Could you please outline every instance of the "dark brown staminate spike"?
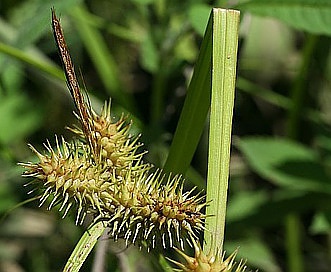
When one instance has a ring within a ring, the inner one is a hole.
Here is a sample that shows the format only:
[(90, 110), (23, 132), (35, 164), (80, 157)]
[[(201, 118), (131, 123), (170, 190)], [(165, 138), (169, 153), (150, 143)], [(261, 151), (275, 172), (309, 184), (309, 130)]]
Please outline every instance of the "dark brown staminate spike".
[(66, 44), (62, 29), (59, 20), (56, 16), (54, 8), (52, 10), (52, 24), (53, 32), (64, 69), (68, 88), (74, 101), (76, 107), (78, 111), (80, 121), (82, 125), (83, 131), (86, 139), (92, 151), (95, 160), (97, 161), (99, 155), (98, 148), (96, 143), (96, 139), (93, 120), (91, 110), (87, 105), (81, 92), (74, 69), (73, 63), (72, 63), (68, 48)]

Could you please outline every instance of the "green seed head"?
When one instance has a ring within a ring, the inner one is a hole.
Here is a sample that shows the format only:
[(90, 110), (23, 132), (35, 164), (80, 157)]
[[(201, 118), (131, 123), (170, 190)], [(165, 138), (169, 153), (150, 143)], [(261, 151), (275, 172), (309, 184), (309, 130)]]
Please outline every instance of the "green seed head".
[(229, 257), (225, 259), (225, 254), (220, 252), (215, 256), (211, 254), (206, 255), (202, 250), (200, 243), (194, 239), (190, 240), (193, 244), (195, 251), (195, 256), (191, 257), (187, 255), (182, 251), (176, 248), (175, 249), (180, 256), (185, 260), (185, 263), (180, 262), (172, 260), (168, 258), (169, 261), (177, 265), (180, 269), (175, 270), (177, 271), (190, 272), (243, 272), (246, 270), (245, 262), (241, 261), (237, 265), (235, 262), (236, 255), (238, 250), (234, 251)]
[(130, 123), (128, 125), (123, 117), (118, 121), (114, 121), (110, 116), (110, 105), (106, 103), (100, 116), (93, 112), (93, 132), (95, 143), (99, 156), (97, 161), (85, 139), (83, 131), (77, 128), (71, 130), (79, 136), (75, 142), (69, 143), (62, 139), (61, 143), (57, 140), (57, 147), (55, 151), (48, 142), (46, 146), (47, 153), (42, 154), (32, 147), (39, 159), (39, 163), (28, 163), (22, 164), (26, 169), (24, 176), (32, 176), (36, 178), (35, 182), (42, 191), (40, 197), (41, 205), (50, 199), (49, 209), (58, 204), (64, 217), (73, 206), (77, 210), (76, 224), (81, 223), (88, 213), (92, 215), (95, 220), (103, 220), (110, 228), (110, 234), (115, 240), (119, 238), (125, 239), (127, 244), (132, 243), (150, 248), (160, 245), (164, 247), (172, 246), (178, 242), (182, 248), (189, 236), (197, 237), (198, 233), (204, 229), (203, 222), (205, 217), (200, 211), (205, 205), (203, 198), (193, 194), (193, 190), (189, 192), (183, 193), (183, 181), (180, 176), (169, 177), (167, 182), (163, 184), (164, 176), (159, 169), (151, 174), (151, 166), (142, 161), (143, 152), (139, 154), (138, 149), (141, 145), (136, 138), (131, 137), (129, 133)]
[(20, 164), (26, 169), (24, 176), (34, 177), (34, 188), (41, 188), (40, 199), (41, 205), (49, 200), (49, 208), (59, 205), (64, 217), (72, 207), (77, 211), (76, 223), (81, 223), (87, 213), (91, 214), (94, 221), (101, 220), (110, 227), (110, 234), (114, 239), (123, 238), (129, 243), (145, 246), (149, 249), (159, 245), (172, 247), (176, 241), (183, 247), (184, 241), (190, 237), (197, 237), (198, 232), (204, 229), (203, 224), (204, 216), (200, 211), (205, 205), (203, 198), (193, 194), (193, 190), (183, 193), (183, 181), (179, 176), (169, 177), (166, 184), (162, 184), (163, 176), (160, 170), (156, 170), (151, 174), (151, 166), (142, 160), (144, 152), (138, 152), (141, 145), (138, 141), (139, 137), (132, 137), (129, 133), (131, 125), (123, 115), (117, 122), (112, 118), (110, 112), (110, 103), (106, 102), (100, 115), (94, 112), (82, 94), (75, 74), (74, 67), (63, 34), (60, 23), (53, 10), (52, 15), (53, 32), (62, 61), (66, 77), (67, 84), (77, 110), (77, 117), (81, 124), (81, 128), (76, 127), (69, 129), (78, 136), (71, 144), (63, 139), (59, 142), (56, 137), (56, 149), (52, 148), (48, 141), (46, 145), (46, 151), (43, 155), (31, 146), (33, 151), (40, 160), (36, 163), (24, 163)]

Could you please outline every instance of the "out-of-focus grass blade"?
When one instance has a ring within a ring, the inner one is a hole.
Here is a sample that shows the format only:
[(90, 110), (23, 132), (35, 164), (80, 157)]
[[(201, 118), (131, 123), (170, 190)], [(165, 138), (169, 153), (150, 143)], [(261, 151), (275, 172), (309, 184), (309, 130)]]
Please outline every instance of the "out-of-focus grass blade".
[(105, 42), (94, 23), (90, 24), (89, 19), (89, 14), (83, 6), (79, 6), (72, 11), (73, 18), (76, 25), (76, 28), (93, 62), (95, 67), (99, 74), (103, 84), (110, 95), (110, 96), (116, 100), (128, 110), (131, 112), (135, 112), (134, 109), (134, 103), (132, 98), (129, 94), (122, 91), (120, 82), (119, 77), (119, 71), (117, 70), (117, 66), (114, 59), (109, 51)]
[(9, 45), (0, 42), (0, 52), (1, 52), (15, 58), (32, 66), (54, 77), (63, 81), (65, 80), (63, 73), (63, 71), (57, 67), (46, 62), (40, 60), (30, 53), (26, 53)]
[(34, 107), (34, 111), (32, 111), (33, 105), (26, 95), (22, 94), (13, 95), (5, 96), (0, 99), (0, 116), (5, 117), (0, 119), (0, 144), (3, 146), (16, 143), (17, 139), (22, 139), (34, 131), (38, 128), (42, 120), (42, 116), (39, 111), (38, 107)]
[(205, 35), (201, 47), (200, 52), (189, 87), (188, 88), (187, 95), (170, 149), (168, 157), (164, 166), (164, 170), (168, 172), (181, 173), (185, 174), (190, 164), (203, 130), (210, 103), (211, 81), (211, 54), (212, 42), (211, 33), (212, 29), (211, 20), (209, 20)]
[(212, 83), (211, 102), (210, 121), (209, 144), (208, 172), (207, 181), (207, 201), (209, 204), (206, 210), (206, 215), (214, 215), (206, 218), (206, 226), (208, 230), (205, 234), (205, 243), (204, 251), (208, 253), (210, 252), (216, 257), (217, 251), (223, 247), (225, 223), (229, 170), (232, 121), (234, 101), (234, 95), (236, 75), (237, 51), (238, 43), (239, 11), (222, 9), (213, 9), (212, 14), (212, 23), (213, 27), (212, 36)]
[(83, 0), (60, 0), (56, 1), (50, 0), (45, 0), (41, 1), (20, 1), (21, 3), (17, 2), (17, 4), (10, 17), (12, 22), (16, 25), (21, 25), (17, 30), (17, 34), (13, 45), (19, 48), (24, 48), (34, 43), (40, 39), (44, 35), (49, 31), (50, 27), (49, 21), (50, 17), (50, 11), (51, 7), (55, 5), (56, 11), (63, 14), (71, 9), (80, 2)]
[(257, 96), (273, 105), (286, 109), (290, 108), (293, 104), (291, 100), (287, 97), (262, 87), (257, 84), (253, 83), (248, 80), (241, 77), (238, 77), (237, 82), (237, 88), (253, 96)]
[(95, 224), (92, 227), (85, 231), (85, 232), (76, 246), (74, 250), (68, 260), (64, 269), (63, 268), (63, 272), (78, 272), (91, 251), (92, 251), (98, 239), (102, 234), (104, 231), (106, 227), (104, 223), (103, 222), (99, 222)]
[[(268, 89), (262, 87), (248, 80), (238, 76), (236, 84), (237, 89), (246, 93), (264, 100), (275, 106), (288, 110), (293, 106), (293, 101), (289, 98), (285, 96)], [(315, 122), (320, 123), (322, 118), (321, 119), (321, 114), (317, 111), (313, 109), (306, 109), (305, 115), (304, 113), (302, 117), (305, 119), (308, 119)]]

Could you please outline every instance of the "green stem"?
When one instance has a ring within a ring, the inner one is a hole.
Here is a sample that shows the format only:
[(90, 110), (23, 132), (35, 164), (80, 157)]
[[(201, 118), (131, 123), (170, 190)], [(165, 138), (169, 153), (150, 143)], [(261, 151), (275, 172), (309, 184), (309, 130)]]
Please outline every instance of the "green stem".
[(212, 83), (211, 104), (210, 121), (209, 144), (208, 172), (207, 185), (207, 202), (210, 203), (206, 211), (206, 215), (214, 215), (206, 219), (206, 226), (209, 233), (205, 233), (205, 238), (206, 244), (204, 248), (205, 253), (217, 254), (217, 250), (223, 247), (225, 224), (229, 170), (232, 121), (234, 101), (238, 41), (239, 11), (220, 9), (213, 9), (212, 13), (213, 23), (213, 31), (212, 35), (213, 39), (212, 48)]
[(75, 248), (67, 262), (65, 267), (62, 272), (78, 272), (90, 253), (93, 249), (100, 236), (101, 236), (106, 228), (104, 222), (98, 222), (93, 225), (86, 231), (85, 232), (77, 244)]
[(164, 71), (163, 70), (162, 65), (159, 65), (159, 68), (157, 72), (154, 77), (153, 86), (153, 90), (151, 98), (151, 122), (153, 126), (157, 125), (161, 121), (162, 115), (164, 111), (165, 106), (164, 105), (164, 98), (166, 82), (165, 83), (166, 76)]
[(303, 61), (302, 65), (295, 82), (291, 91), (291, 98), (292, 104), (288, 114), (288, 119), (286, 129), (287, 134), (288, 138), (293, 139), (297, 139), (299, 135), (300, 131), (300, 126), (302, 115), (304, 108), (304, 98), (306, 97), (307, 89), (307, 80), (309, 72), (309, 69), (311, 58), (318, 40), (316, 36), (309, 35), (307, 38), (303, 54)]
[(286, 271), (293, 272), (299, 272), (304, 271), (303, 268), (303, 261), (301, 249), (301, 241), (300, 237), (301, 233), (300, 228), (301, 227), (300, 218), (295, 214), (288, 214), (285, 219), (286, 242), (287, 252), (288, 266), (288, 270)]
[[(302, 115), (304, 108), (304, 98), (306, 97), (307, 89), (307, 81), (309, 73), (309, 68), (313, 53), (318, 40), (316, 36), (307, 36), (307, 40), (304, 48), (302, 65), (292, 89), (291, 94), (292, 106), (289, 111), (286, 130), (288, 138), (298, 140), (300, 133), (300, 126)], [(304, 261), (301, 249), (301, 230), (300, 232), (301, 221), (298, 215), (294, 214), (289, 214), (285, 220), (286, 248), (287, 253), (288, 271), (291, 272), (299, 272), (304, 271)]]

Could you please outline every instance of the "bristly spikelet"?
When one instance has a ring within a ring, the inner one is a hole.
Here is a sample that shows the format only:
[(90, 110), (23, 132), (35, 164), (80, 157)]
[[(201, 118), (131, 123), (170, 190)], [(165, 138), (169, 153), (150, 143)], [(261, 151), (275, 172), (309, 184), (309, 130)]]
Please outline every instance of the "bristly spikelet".
[(116, 239), (121, 238), (125, 239), (127, 244), (132, 243), (151, 249), (161, 244), (164, 248), (179, 243), (182, 248), (187, 237), (197, 237), (198, 232), (204, 229), (203, 223), (205, 216), (200, 210), (205, 206), (204, 198), (193, 194), (193, 190), (183, 193), (183, 181), (179, 176), (171, 177), (163, 184), (164, 175), (158, 170), (150, 174), (150, 164), (144, 163), (142, 157), (145, 152), (138, 152), (142, 144), (138, 142), (139, 137), (132, 137), (129, 133), (131, 125), (123, 115), (117, 122), (112, 118), (110, 112), (110, 103), (105, 103), (100, 115), (96, 114), (85, 101), (81, 93), (59, 21), (52, 9), (52, 19), (54, 34), (64, 66), (69, 89), (75, 103), (77, 111), (76, 115), (81, 124), (82, 128), (70, 128), (78, 137), (71, 144), (62, 139), (61, 145), (56, 137), (56, 149), (54, 150), (48, 142), (45, 146), (47, 153), (42, 154), (30, 146), (39, 159), (38, 163), (20, 163), (26, 170), (23, 175), (36, 178), (30, 185), (37, 185), (33, 190), (41, 188), (40, 202), (41, 206), (49, 199), (49, 209), (59, 204), (64, 217), (73, 206), (77, 209), (76, 224), (81, 224), (88, 213), (92, 215), (94, 221), (101, 220), (110, 227), (109, 235)]
[(22, 176), (38, 178), (39, 182), (32, 182), (42, 188), (43, 193), (40, 197), (40, 206), (44, 204), (47, 199), (53, 198), (48, 208), (50, 209), (57, 204), (61, 202), (60, 211), (64, 210), (63, 218), (65, 217), (71, 207), (77, 207), (76, 224), (82, 223), (87, 213), (94, 213), (95, 217), (107, 217), (104, 213), (109, 213), (108, 204), (111, 199), (104, 198), (100, 195), (112, 194), (114, 190), (113, 185), (114, 181), (120, 182), (129, 170), (132, 178), (146, 172), (150, 168), (149, 164), (142, 163), (141, 158), (145, 152), (137, 153), (137, 149), (142, 145), (137, 142), (138, 137), (134, 138), (130, 136), (129, 131), (130, 125), (127, 125), (124, 118), (114, 122), (110, 115), (110, 109), (106, 102), (100, 116), (95, 113), (93, 115), (96, 125), (95, 133), (100, 153), (100, 160), (96, 162), (89, 145), (84, 142), (84, 133), (78, 128), (71, 130), (81, 137), (74, 142), (70, 144), (62, 138), (61, 147), (56, 137), (57, 146), (56, 151), (52, 148), (49, 142), (45, 144), (48, 154), (43, 155), (30, 145), (31, 150), (39, 157), (39, 163), (21, 163), (22, 166), (27, 169)]
[(39, 163), (20, 163), (20, 165), (27, 169), (22, 176), (37, 178), (28, 185), (36, 185), (36, 188), (41, 188), (42, 193), (40, 196), (40, 206), (44, 204), (47, 199), (52, 199), (47, 209), (50, 209), (57, 204), (61, 204), (59, 211), (64, 211), (63, 216), (64, 218), (71, 207), (77, 208), (76, 224), (81, 223), (87, 213), (101, 214), (103, 203), (100, 194), (110, 186), (112, 174), (101, 169), (102, 165), (96, 165), (90, 157), (88, 147), (83, 145), (75, 144), (71, 144), (62, 139), (61, 148), (56, 137), (57, 147), (56, 152), (48, 142), (45, 146), (49, 154), (43, 155), (30, 145), (33, 152), (39, 157)]
[[(137, 150), (143, 145), (138, 142), (139, 136), (134, 138), (129, 133), (131, 126), (131, 122), (127, 122), (127, 118), (122, 115), (118, 121), (114, 121), (114, 119), (111, 115), (110, 102), (105, 102), (100, 115), (95, 113), (91, 108), (91, 116), (93, 125), (92, 134), (94, 135), (95, 145), (98, 149), (99, 160), (107, 160), (107, 164), (116, 166), (116, 170), (125, 169), (134, 162), (140, 161), (145, 152), (137, 153)], [(78, 127), (73, 128), (68, 128), (84, 141), (85, 137), (84, 131)], [(82, 119), (78, 116), (77, 114), (77, 119)]]
[(182, 263), (168, 258), (167, 259), (178, 266), (181, 269), (174, 269), (175, 271), (188, 272), (242, 272), (246, 271), (246, 266), (244, 261), (240, 260), (239, 264), (236, 264), (235, 260), (238, 250), (234, 251), (229, 257), (225, 259), (225, 253), (218, 252), (215, 256), (211, 254), (206, 255), (202, 250), (200, 243), (194, 239), (191, 240), (193, 244), (195, 252), (195, 257), (190, 257), (180, 250), (176, 248), (175, 249), (184, 259), (186, 263)]
[[(171, 247), (178, 242), (183, 249), (184, 241), (190, 236), (197, 237), (198, 233), (204, 229), (203, 222), (205, 217), (200, 210), (205, 206), (204, 197), (194, 194), (192, 190), (188, 192), (183, 192), (183, 181), (179, 176), (169, 177), (167, 183), (162, 184), (164, 177), (159, 169), (154, 173), (150, 173), (150, 165), (145, 163), (141, 159), (143, 153), (137, 153), (137, 138), (132, 139), (127, 126), (123, 125), (123, 120), (111, 123), (111, 119), (101, 116), (94, 119), (104, 125), (97, 134), (97, 138), (107, 137), (114, 147), (112, 151), (101, 157), (99, 161), (95, 162), (88, 145), (79, 138), (73, 143), (69, 143), (62, 139), (61, 147), (57, 140), (57, 147), (55, 151), (48, 142), (45, 146), (49, 154), (43, 155), (31, 146), (39, 159), (39, 163), (25, 163), (21, 164), (26, 170), (23, 175), (37, 178), (32, 184), (37, 184), (42, 190), (40, 197), (41, 205), (50, 198), (49, 210), (59, 203), (60, 211), (64, 210), (63, 217), (67, 214), (71, 207), (75, 207), (77, 211), (76, 223), (81, 224), (87, 213), (92, 214), (94, 220), (103, 220), (110, 228), (110, 236), (115, 239), (124, 238), (127, 244), (133, 243), (139, 246), (145, 246), (149, 249), (159, 245)], [(99, 140), (100, 154), (104, 153), (103, 146)], [(82, 132), (76, 128), (75, 133), (82, 136)]]
[(111, 230), (110, 235), (116, 239), (120, 237), (125, 239), (127, 243), (131, 242), (140, 246), (143, 245), (148, 249), (153, 248), (158, 244), (164, 247), (173, 247), (174, 243), (179, 243), (182, 248), (184, 241), (190, 236), (196, 237), (199, 231), (204, 229), (203, 222), (204, 216), (200, 210), (206, 205), (202, 201), (204, 197), (200, 197), (197, 195), (192, 195), (192, 191), (183, 193), (183, 180), (178, 176), (169, 179), (166, 184), (161, 184), (163, 177), (159, 171), (149, 175), (147, 171), (138, 176), (132, 176), (129, 171), (125, 178), (114, 183), (114, 191), (111, 197), (114, 200), (111, 205), (114, 212), (110, 213), (110, 217), (106, 221)]

